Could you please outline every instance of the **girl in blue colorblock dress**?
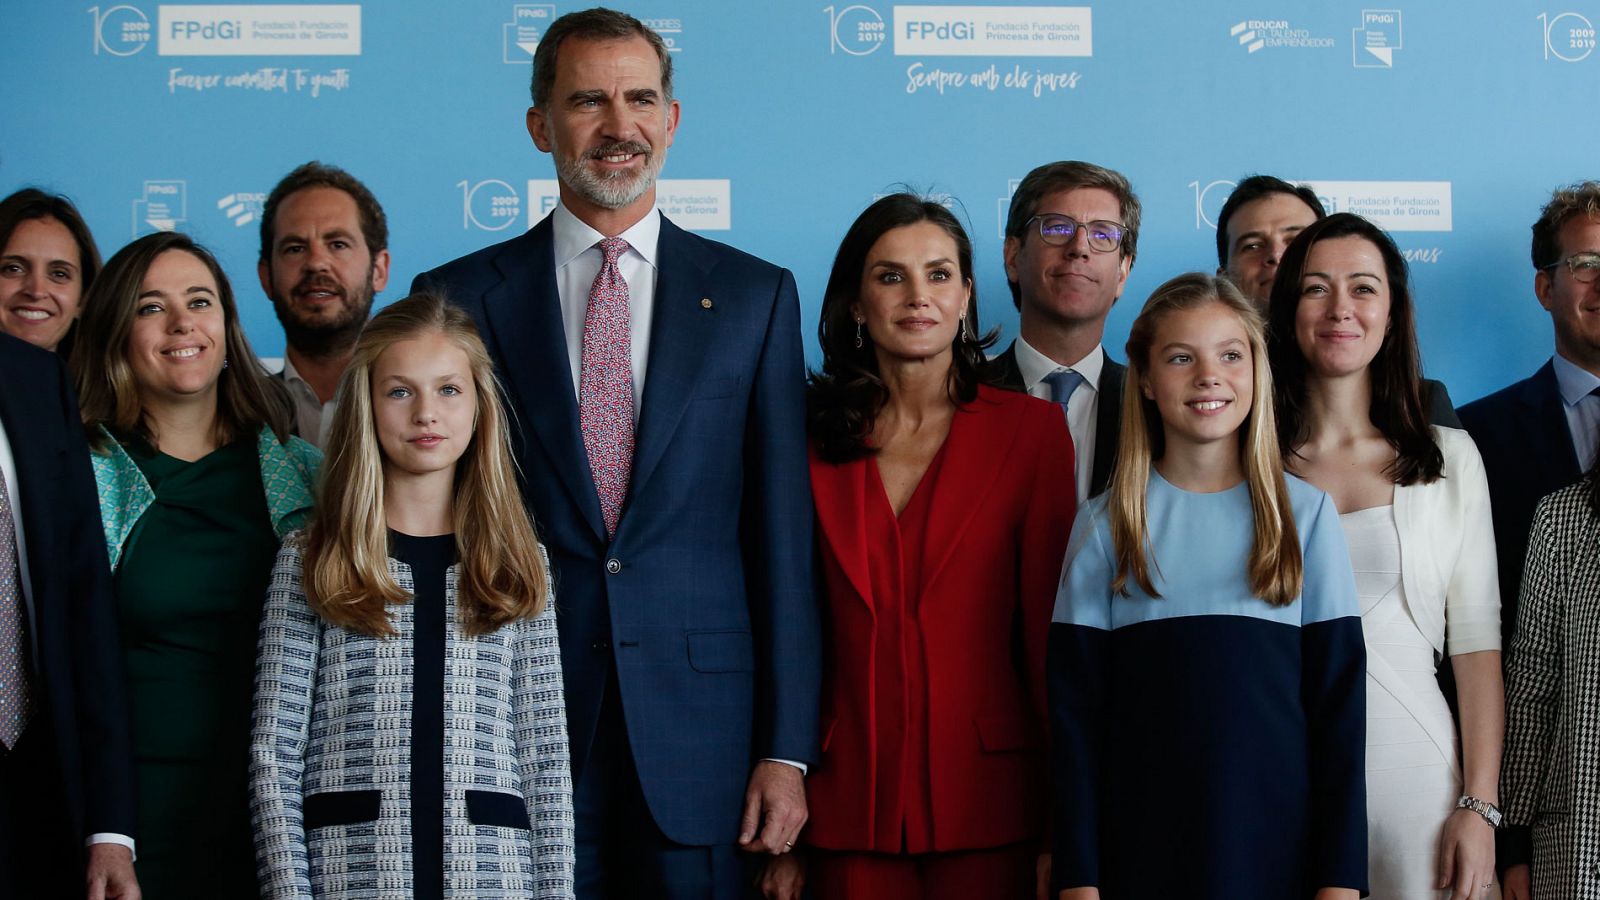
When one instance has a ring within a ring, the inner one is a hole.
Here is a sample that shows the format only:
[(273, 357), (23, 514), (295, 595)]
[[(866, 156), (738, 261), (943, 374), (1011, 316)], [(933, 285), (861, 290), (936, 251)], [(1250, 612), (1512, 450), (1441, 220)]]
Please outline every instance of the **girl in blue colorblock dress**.
[(1191, 273), (1158, 287), (1131, 328), (1119, 459), (1108, 491), (1084, 509), (1075, 526), (1049, 637), (1049, 688), (1053, 733), (1054, 884), (1060, 900), (1292, 900), (1355, 900), (1365, 888), (1364, 651), (1351, 566), (1335, 509), (1325, 494), (1283, 473), (1273, 415), (1271, 382), (1259, 316), (1228, 282)]

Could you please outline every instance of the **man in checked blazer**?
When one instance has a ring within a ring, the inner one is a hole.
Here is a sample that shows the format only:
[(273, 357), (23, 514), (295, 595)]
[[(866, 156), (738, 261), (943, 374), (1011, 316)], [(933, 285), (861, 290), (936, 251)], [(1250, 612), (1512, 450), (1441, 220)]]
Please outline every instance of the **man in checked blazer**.
[(1004, 250), (1008, 283), (1021, 316), (1020, 337), (995, 360), (1003, 384), (1063, 404), (1075, 452), (1079, 504), (1104, 490), (1116, 456), (1126, 367), (1108, 358), (1101, 344), (1106, 318), (1121, 294), (1135, 258), (1141, 206), (1127, 179), (1119, 173), (1084, 161), (1058, 161), (1035, 168), (1022, 181), (1013, 195), (1006, 223)]
[(776, 854), (790, 849), (805, 818), (802, 772), (816, 756), (820, 671), (819, 620), (813, 588), (812, 513), (805, 448), (802, 357), (796, 289), (788, 271), (684, 231), (656, 212), (654, 182), (679, 122), (669, 56), (660, 37), (626, 14), (598, 8), (561, 17), (544, 33), (536, 54), (528, 130), (537, 148), (555, 157), (561, 204), (530, 232), (422, 274), (413, 289), (439, 289), (472, 314), (496, 361), (521, 426), (518, 454), (527, 498), (553, 560), (575, 787), (578, 897), (733, 898), (742, 888), (738, 848)]

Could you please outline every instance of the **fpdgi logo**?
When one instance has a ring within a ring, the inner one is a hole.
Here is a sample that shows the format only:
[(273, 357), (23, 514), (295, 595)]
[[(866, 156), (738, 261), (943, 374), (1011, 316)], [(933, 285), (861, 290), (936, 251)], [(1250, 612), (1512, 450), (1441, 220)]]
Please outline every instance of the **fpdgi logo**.
[(103, 9), (98, 6), (87, 9), (94, 22), (95, 54), (105, 53), (116, 56), (131, 56), (143, 50), (150, 42), (152, 33), (148, 17), (138, 8), (127, 5), (118, 5)]
[(509, 64), (526, 64), (531, 60), (543, 31), (555, 20), (555, 6), (550, 4), (515, 4), (513, 8), (513, 21), (502, 26), (503, 51), (503, 62)]
[(143, 182), (143, 196), (132, 201), (133, 216), (132, 233), (133, 238), (159, 231), (172, 231), (187, 220), (187, 189), (185, 180), (155, 180)]
[(464, 180), (458, 183), (463, 195), (463, 230), (474, 228), (487, 231), (501, 231), (513, 225), (520, 218), (522, 205), (520, 196), (512, 185), (499, 179), (490, 179), (474, 183)]
[(1597, 32), (1591, 21), (1581, 14), (1574, 12), (1563, 12), (1553, 16), (1542, 12), (1537, 18), (1541, 21), (1544, 38), (1544, 57), (1547, 61), (1553, 57), (1568, 62), (1578, 62), (1590, 56), (1596, 46)]
[(262, 213), (266, 197), (265, 193), (239, 192), (226, 195), (216, 202), (216, 208), (229, 218), (236, 227), (242, 227), (256, 220)]
[(830, 54), (839, 52), (859, 56), (869, 55), (883, 46), (887, 37), (887, 29), (881, 15), (873, 8), (858, 4), (840, 8), (830, 5), (823, 9), (830, 19)]
[(1393, 51), (1403, 49), (1401, 15), (1400, 10), (1363, 10), (1361, 14), (1361, 25), (1352, 30), (1353, 65), (1357, 67), (1380, 68), (1393, 68)]

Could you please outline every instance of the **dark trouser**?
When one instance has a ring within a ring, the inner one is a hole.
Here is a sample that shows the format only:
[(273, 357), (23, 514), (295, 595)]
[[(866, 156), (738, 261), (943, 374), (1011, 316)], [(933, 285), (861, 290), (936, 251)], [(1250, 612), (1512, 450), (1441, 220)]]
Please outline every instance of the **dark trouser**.
[(41, 900), (84, 897), (84, 861), (81, 840), (73, 835), (55, 754), (46, 724), (37, 716), (11, 750), (0, 749), (0, 898), (41, 898)]
[(608, 681), (592, 747), (574, 791), (576, 826), (576, 900), (628, 900), (645, 897), (663, 900), (734, 900), (742, 895), (746, 883), (741, 855), (733, 844), (694, 847), (671, 842), (656, 826), (643, 795), (626, 732), (614, 671)]

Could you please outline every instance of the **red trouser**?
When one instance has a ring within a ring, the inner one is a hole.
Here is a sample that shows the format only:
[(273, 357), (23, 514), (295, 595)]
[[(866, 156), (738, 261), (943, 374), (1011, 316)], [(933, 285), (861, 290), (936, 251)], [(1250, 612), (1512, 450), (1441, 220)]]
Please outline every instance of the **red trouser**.
[(883, 854), (808, 850), (809, 876), (817, 900), (1031, 900), (1035, 895), (1035, 868), (1038, 846), (1022, 843), (991, 849), (920, 854)]

